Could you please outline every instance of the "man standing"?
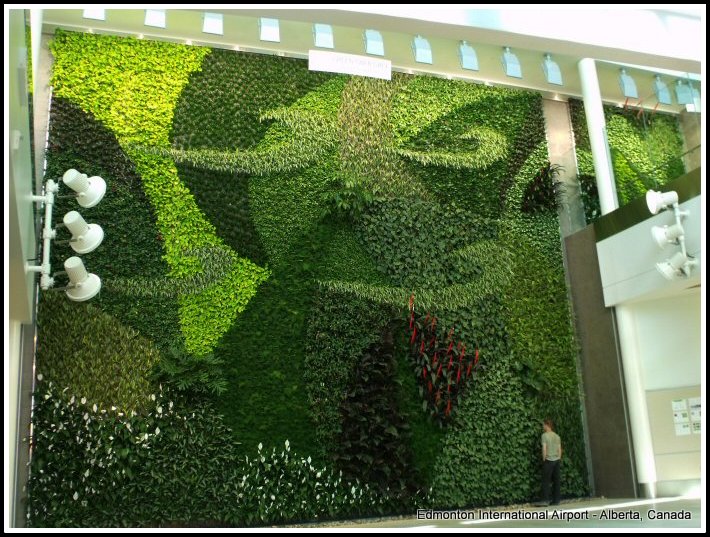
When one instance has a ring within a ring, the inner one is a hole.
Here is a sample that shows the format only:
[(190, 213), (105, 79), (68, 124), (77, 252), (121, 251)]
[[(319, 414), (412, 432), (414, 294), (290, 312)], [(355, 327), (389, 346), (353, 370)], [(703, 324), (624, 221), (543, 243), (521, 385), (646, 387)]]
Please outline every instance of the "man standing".
[(546, 505), (550, 500), (550, 480), (553, 484), (553, 490), (552, 505), (559, 505), (560, 499), (560, 463), (562, 456), (562, 450), (561, 439), (554, 431), (554, 425), (552, 419), (544, 419), (543, 426), (544, 431), (541, 437), (543, 468), (542, 474), (543, 480), (542, 486), (543, 492), (543, 500)]

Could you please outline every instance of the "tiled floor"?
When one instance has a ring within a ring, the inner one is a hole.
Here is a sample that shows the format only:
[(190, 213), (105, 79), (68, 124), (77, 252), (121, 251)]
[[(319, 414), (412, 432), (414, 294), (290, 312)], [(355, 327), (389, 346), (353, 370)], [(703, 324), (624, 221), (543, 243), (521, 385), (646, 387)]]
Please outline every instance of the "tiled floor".
[(339, 527), (356, 528), (417, 528), (421, 529), (450, 528), (472, 529), (523, 528), (535, 529), (542, 528), (562, 528), (566, 529), (595, 528), (701, 528), (701, 504), (698, 498), (663, 498), (652, 500), (614, 499), (596, 498), (581, 500), (567, 501), (558, 506), (536, 507), (530, 504), (511, 508), (474, 509), (458, 515), (458, 519), (452, 519), (451, 512), (441, 513), (420, 513), (419, 517), (385, 519), (377, 521), (365, 520), (338, 524)]

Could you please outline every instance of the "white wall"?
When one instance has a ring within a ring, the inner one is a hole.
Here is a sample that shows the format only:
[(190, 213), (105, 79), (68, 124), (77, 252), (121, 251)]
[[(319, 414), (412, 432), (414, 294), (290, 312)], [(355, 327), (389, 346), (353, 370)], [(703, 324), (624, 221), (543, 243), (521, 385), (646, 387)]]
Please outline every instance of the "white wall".
[[(671, 482), (695, 483), (701, 476), (701, 438), (699, 434), (681, 435), (675, 429), (672, 401), (701, 396), (701, 294), (699, 288), (688, 292), (670, 297), (624, 305), (632, 320), (636, 351), (639, 358), (641, 374), (647, 406), (647, 417), (652, 438), (654, 467), (658, 483)], [(686, 489), (678, 489), (681, 493)]]
[(667, 389), (701, 385), (701, 298), (699, 288), (687, 294), (655, 300), (651, 300), (628, 305), (634, 315), (637, 340), (641, 357), (645, 390), (654, 390)]
[(36, 242), (34, 224), (34, 204), (31, 199), (33, 184), (33, 165), (30, 152), (29, 117), (29, 103), (27, 87), (27, 64), (28, 52), (25, 42), (25, 16), (23, 10), (12, 9), (10, 15), (8, 66), (10, 84), (6, 87), (10, 115), (9, 136), (9, 178), (5, 184), (9, 183), (9, 261), (8, 266), (11, 284), (9, 288), (9, 317), (26, 323), (32, 322), (32, 307), (34, 292), (35, 273), (25, 273), (25, 263), (36, 256)]
[(5, 406), (6, 410), (5, 431), (5, 437), (6, 441), (5, 452), (8, 456), (6, 473), (7, 477), (5, 496), (8, 500), (10, 517), (14, 515), (14, 509), (16, 474), (16, 444), (18, 433), (17, 429), (19, 410), (18, 406), (20, 382), (20, 350), (21, 324), (16, 321), (10, 320), (7, 341), (6, 365), (9, 369), (5, 375), (6, 382), (5, 391), (6, 397)]

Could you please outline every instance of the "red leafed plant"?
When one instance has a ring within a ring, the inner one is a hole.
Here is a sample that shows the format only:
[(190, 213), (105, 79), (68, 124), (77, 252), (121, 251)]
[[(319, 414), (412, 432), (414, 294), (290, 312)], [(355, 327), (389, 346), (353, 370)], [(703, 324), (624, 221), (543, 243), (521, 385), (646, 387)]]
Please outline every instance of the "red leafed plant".
[(424, 318), (417, 315), (414, 305), (414, 294), (409, 299), (410, 318), (409, 323), (409, 352), (419, 386), (419, 392), (423, 399), (422, 408), (426, 411), (442, 426), (450, 422), (456, 407), (466, 391), (472, 385), (475, 374), (479, 369), (479, 349), (467, 352), (466, 343), (456, 340), (453, 327), (447, 332), (437, 325), (437, 318), (428, 313)]

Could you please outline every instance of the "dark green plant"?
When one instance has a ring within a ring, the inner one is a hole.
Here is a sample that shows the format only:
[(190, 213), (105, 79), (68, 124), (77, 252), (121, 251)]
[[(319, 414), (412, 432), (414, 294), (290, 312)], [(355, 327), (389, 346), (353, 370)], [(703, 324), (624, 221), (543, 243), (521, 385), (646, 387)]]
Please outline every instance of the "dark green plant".
[(350, 479), (358, 478), (383, 491), (388, 489), (404, 498), (417, 489), (417, 477), (411, 472), (411, 453), (408, 448), (409, 427), (404, 421), (398, 409), (398, 389), (396, 383), (396, 366), (392, 328), (387, 326), (378, 342), (370, 346), (363, 354), (357, 366), (354, 377), (340, 405), (340, 411), (342, 423), (334, 457), (335, 465)]
[(577, 177), (580, 188), (580, 196), (583, 204), (586, 222), (589, 224), (595, 221), (601, 214), (600, 201), (595, 178), (593, 175), (586, 175), (584, 174)]
[(552, 212), (556, 211), (560, 203), (560, 197), (562, 193), (563, 185), (559, 179), (559, 175), (563, 170), (562, 166), (548, 162), (538, 171), (529, 183), (525, 192), (521, 208), (522, 212), (531, 214), (539, 212)]
[(169, 350), (158, 363), (154, 375), (155, 380), (166, 384), (179, 392), (189, 392), (199, 394), (209, 394), (220, 395), (226, 391), (227, 385), (223, 371), (224, 362), (212, 354), (196, 356), (189, 354), (184, 348), (174, 345)]
[(391, 309), (354, 297), (326, 290), (317, 292), (308, 320), (306, 339), (306, 352), (303, 376), (310, 406), (310, 416), (315, 428), (315, 438), (325, 461), (332, 460), (332, 455), (338, 451), (338, 438), (341, 432), (341, 405), (347, 394), (348, 389), (355, 381), (359, 371), (358, 365), (366, 349), (378, 341), (381, 330), (392, 316)]

